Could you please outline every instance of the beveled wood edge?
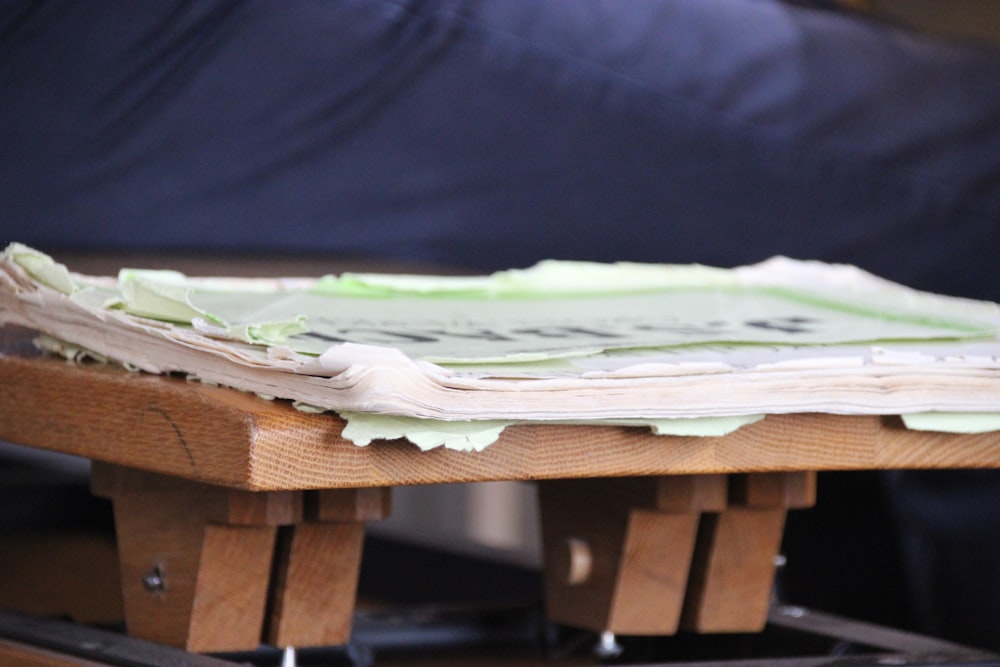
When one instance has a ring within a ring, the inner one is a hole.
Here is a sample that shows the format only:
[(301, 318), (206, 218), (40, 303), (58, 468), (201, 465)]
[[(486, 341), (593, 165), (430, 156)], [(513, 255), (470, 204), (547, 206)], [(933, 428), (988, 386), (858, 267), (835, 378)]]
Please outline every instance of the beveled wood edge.
[(363, 448), (341, 438), (343, 421), (332, 414), (314, 415), (298, 412), (287, 401), (267, 401), (235, 390), (192, 383), (178, 378), (127, 372), (113, 365), (71, 365), (58, 358), (0, 357), (0, 439), (229, 487), (253, 490), (284, 490), (335, 487), (364, 487), (480, 481), (677, 474), (914, 468), (1000, 468), (1000, 433), (965, 435), (908, 431), (897, 417), (827, 415), (823, 414), (773, 415), (724, 437), (653, 436), (646, 429), (604, 426), (519, 425), (508, 428), (497, 442), (482, 452), (461, 452), (438, 449), (424, 453), (405, 441), (378, 442)]

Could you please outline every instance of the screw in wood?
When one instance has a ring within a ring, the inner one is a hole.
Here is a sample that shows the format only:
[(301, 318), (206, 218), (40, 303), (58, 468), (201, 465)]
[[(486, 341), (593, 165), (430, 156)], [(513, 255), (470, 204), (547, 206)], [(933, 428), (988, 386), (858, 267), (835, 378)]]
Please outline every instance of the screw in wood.
[(142, 581), (143, 587), (148, 593), (156, 593), (163, 592), (166, 588), (166, 580), (160, 565), (155, 565), (152, 570), (143, 575)]

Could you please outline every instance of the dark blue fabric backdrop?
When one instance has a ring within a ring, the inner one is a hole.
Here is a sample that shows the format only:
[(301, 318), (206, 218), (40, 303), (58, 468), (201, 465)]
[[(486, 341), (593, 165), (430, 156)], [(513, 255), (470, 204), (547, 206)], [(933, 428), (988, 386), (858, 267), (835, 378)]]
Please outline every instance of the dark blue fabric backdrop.
[(493, 1), (347, 0), (152, 2), (120, 1), (6, 3), (0, 32), (0, 239), (55, 246), (313, 250), (397, 256), (489, 269), (529, 264), (542, 257), (738, 264), (777, 254), (851, 262), (923, 288), (1000, 299), (1000, 283), (991, 252), (1000, 215), (1000, 53), (916, 38), (867, 20), (765, 0)]
[[(8, 2), (0, 3), (0, 242), (19, 240), (45, 249), (76, 248), (309, 251), (427, 260), (485, 270), (530, 264), (543, 257), (739, 265), (777, 254), (853, 263), (920, 288), (1000, 301), (1000, 276), (995, 259), (1000, 221), (1000, 51), (916, 36), (858, 17), (761, 0), (389, 0)], [(923, 603), (939, 616), (928, 624), (966, 639), (996, 641), (1000, 624), (1000, 548), (997, 476), (897, 476), (893, 490), (915, 566), (940, 569), (917, 572)], [(992, 569), (961, 566), (971, 544)]]

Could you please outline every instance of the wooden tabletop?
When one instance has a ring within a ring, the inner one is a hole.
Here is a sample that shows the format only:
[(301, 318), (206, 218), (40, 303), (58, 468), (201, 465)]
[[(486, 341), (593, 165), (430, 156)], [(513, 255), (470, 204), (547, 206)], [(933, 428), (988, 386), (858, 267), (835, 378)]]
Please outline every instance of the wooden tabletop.
[(496, 480), (806, 470), (1000, 467), (1000, 434), (960, 435), (909, 431), (898, 417), (823, 415), (773, 415), (724, 437), (653, 436), (647, 429), (605, 426), (525, 425), (509, 427), (495, 444), (478, 453), (439, 449), (423, 453), (406, 441), (384, 441), (362, 448), (340, 437), (344, 422), (332, 414), (305, 414), (283, 401), (269, 401), (234, 390), (188, 382), (183, 379), (128, 372), (114, 365), (74, 365), (57, 358), (0, 355), (0, 439), (233, 488), (267, 490), (382, 486)]

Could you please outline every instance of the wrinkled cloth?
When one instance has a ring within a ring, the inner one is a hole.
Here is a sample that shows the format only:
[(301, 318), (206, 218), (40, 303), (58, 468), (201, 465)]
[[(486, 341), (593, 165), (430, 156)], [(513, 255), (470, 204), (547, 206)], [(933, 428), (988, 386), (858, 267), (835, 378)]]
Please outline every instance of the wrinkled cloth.
[(993, 271), (990, 251), (1000, 216), (1000, 52), (916, 36), (866, 19), (763, 0), (560, 1), (369, 0), (148, 2), (113, 0), (101, 2), (6, 2), (0, 28), (0, 236), (44, 247), (318, 251), (423, 260), (488, 270), (525, 265), (544, 257), (736, 265), (778, 254), (853, 263), (914, 286), (961, 295), (1000, 298), (1000, 272)]

